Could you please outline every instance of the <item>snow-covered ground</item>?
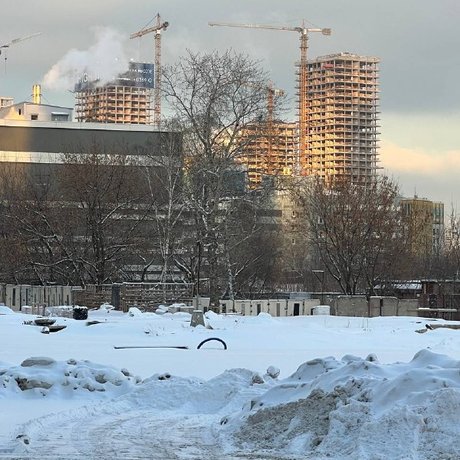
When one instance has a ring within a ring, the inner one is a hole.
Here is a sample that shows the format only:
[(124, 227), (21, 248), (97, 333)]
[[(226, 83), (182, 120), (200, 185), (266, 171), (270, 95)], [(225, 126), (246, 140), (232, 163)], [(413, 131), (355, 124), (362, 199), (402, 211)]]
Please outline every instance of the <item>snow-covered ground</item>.
[[(56, 323), (68, 326), (59, 332), (43, 334), (41, 327), (24, 323), (35, 319), (0, 306), (0, 458), (19, 459), (310, 459), (460, 459), (460, 330), (441, 328), (420, 333), (427, 323), (448, 323), (420, 318), (389, 317), (372, 319), (323, 316), (273, 318), (266, 314), (253, 317), (207, 315), (206, 326), (190, 327), (190, 315), (186, 313), (151, 314), (133, 311), (130, 315), (104, 309), (89, 312), (89, 322), (57, 317)], [(227, 351), (219, 341), (209, 341), (197, 350), (198, 344), (210, 337), (222, 339), (228, 346)]]

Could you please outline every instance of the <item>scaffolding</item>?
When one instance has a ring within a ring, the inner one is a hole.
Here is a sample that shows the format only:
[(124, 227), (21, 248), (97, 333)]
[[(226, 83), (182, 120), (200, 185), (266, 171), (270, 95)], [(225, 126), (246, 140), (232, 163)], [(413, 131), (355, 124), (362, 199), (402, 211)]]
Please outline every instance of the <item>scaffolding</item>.
[(242, 155), (238, 157), (238, 161), (247, 167), (249, 184), (250, 188), (256, 188), (262, 184), (264, 176), (292, 175), (296, 166), (297, 150), (297, 123), (289, 123), (277, 121), (271, 123), (268, 131), (265, 123), (255, 124), (246, 127), (242, 134), (242, 143), (245, 147)]

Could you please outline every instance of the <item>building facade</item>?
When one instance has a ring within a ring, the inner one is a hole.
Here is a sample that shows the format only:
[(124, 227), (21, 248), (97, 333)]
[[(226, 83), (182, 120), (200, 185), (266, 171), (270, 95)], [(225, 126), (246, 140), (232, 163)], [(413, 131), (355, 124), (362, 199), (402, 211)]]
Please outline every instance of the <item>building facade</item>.
[[(87, 152), (92, 146), (99, 145), (107, 149), (114, 148), (117, 152), (121, 149), (132, 155), (141, 155), (159, 148), (160, 132), (151, 126), (126, 126), (104, 125), (97, 123), (88, 123), (84, 124), (54, 120), (55, 121), (15, 120), (1, 117), (0, 110), (0, 163), (8, 162), (25, 163), (29, 165), (44, 164), (61, 164), (63, 154), (77, 154)], [(61, 107), (47, 106), (47, 112), (54, 113), (62, 109)], [(36, 111), (42, 113), (43, 106)]]
[[(40, 277), (49, 282), (67, 283), (64, 273), (78, 254), (85, 254), (89, 261), (91, 234), (87, 225), (89, 196), (85, 198), (85, 193), (100, 193), (103, 197), (100, 208), (109, 215), (102, 226), (108, 237), (108, 245), (112, 245), (111, 238), (119, 244), (122, 233), (126, 238), (126, 247), (136, 244), (145, 250), (145, 258), (149, 257), (149, 264), (133, 250), (125, 251), (121, 267), (113, 276), (115, 280), (157, 280), (161, 273), (162, 260), (143, 238), (149, 223), (147, 216), (150, 200), (154, 200), (160, 207), (165, 193), (159, 181), (147, 185), (147, 175), (153, 179), (164, 175), (160, 156), (164, 145), (170, 145), (181, 166), (180, 133), (160, 131), (153, 126), (0, 119), (0, 167), (2, 203), (0, 250), (1, 254), (0, 267), (4, 282), (38, 283)], [(57, 238), (46, 236), (50, 230), (42, 229), (41, 233), (48, 242), (48, 255), (43, 249), (43, 237), (29, 238), (27, 246), (12, 229), (21, 218), (30, 223), (21, 226), (27, 233), (35, 225), (41, 226), (44, 220), (31, 221), (35, 211), (28, 210), (39, 203), (46, 219), (52, 216)], [(63, 244), (73, 248), (65, 257), (61, 257)], [(14, 220), (8, 217), (10, 202), (15, 206)], [(8, 261), (8, 254), (16, 254), (15, 250), (22, 256)], [(82, 185), (80, 198), (75, 191), (79, 184), (89, 184)], [(113, 195), (117, 182), (119, 195)], [(79, 198), (86, 200), (83, 205)]]
[(319, 57), (308, 62), (306, 108), (305, 112), (307, 119), (306, 150), (300, 159), (302, 170), (305, 175), (316, 175), (328, 180), (345, 178), (357, 182), (365, 182), (375, 177), (378, 159), (379, 73), (378, 67), (379, 59), (375, 57), (365, 57), (347, 52)]
[(31, 102), (22, 102), (20, 103), (8, 105), (0, 109), (0, 120), (4, 120), (51, 122), (72, 122), (73, 110), (74, 109), (70, 108), (50, 105)]
[(13, 105), (14, 101), (15, 100), (11, 97), (0, 96), (0, 109), (8, 106)]
[(427, 199), (416, 197), (410, 198), (402, 198), (399, 202), (403, 215), (407, 220), (410, 239), (411, 249), (414, 254), (423, 255), (438, 254), (443, 245), (444, 241), (444, 204), (441, 202), (434, 202)]

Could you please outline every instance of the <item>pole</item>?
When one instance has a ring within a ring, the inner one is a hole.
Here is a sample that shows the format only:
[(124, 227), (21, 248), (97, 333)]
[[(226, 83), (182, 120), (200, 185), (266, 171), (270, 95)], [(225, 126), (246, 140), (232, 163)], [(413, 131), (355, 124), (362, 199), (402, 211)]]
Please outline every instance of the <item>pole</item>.
[[(320, 300), (322, 306), (324, 303), (324, 280), (325, 274), (324, 270), (312, 270), (312, 272), (315, 276), (317, 280), (321, 283), (321, 289)], [(321, 275), (321, 279), (319, 276), (317, 275)]]
[(321, 289), (321, 304), (324, 305), (324, 278), (325, 274), (323, 270), (322, 274)]

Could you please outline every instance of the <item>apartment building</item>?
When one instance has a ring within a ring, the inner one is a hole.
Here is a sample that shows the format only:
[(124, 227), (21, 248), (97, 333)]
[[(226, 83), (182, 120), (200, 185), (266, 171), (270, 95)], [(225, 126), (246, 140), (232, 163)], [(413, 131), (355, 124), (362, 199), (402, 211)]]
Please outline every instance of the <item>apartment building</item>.
[(399, 202), (404, 216), (407, 220), (409, 226), (409, 230), (411, 249), (414, 254), (437, 254), (443, 245), (444, 231), (444, 203), (431, 201), (425, 198), (420, 198), (415, 196), (412, 198), (402, 198)]

